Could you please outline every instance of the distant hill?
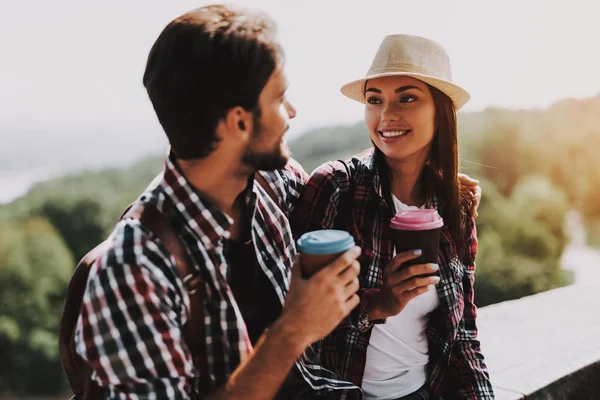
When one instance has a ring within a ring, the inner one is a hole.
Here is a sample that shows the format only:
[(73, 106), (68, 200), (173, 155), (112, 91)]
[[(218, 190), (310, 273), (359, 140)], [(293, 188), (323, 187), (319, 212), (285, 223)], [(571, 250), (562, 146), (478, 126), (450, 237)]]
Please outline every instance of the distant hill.
[[(508, 195), (519, 179), (525, 175), (536, 174), (546, 176), (565, 191), (572, 201), (580, 205), (591, 202), (593, 189), (600, 180), (600, 163), (596, 154), (600, 149), (600, 96), (581, 100), (568, 99), (558, 102), (546, 110), (513, 110), (490, 108), (479, 112), (459, 113), (459, 136), (462, 170), (478, 178), (483, 178), (494, 183), (502, 194)], [(92, 197), (101, 201), (113, 202), (117, 199), (115, 206), (110, 208), (116, 210), (136, 196), (162, 167), (161, 155), (146, 158), (131, 166), (78, 173), (36, 184), (26, 195), (7, 206), (0, 208), (0, 213), (9, 209), (11, 213), (31, 208), (43, 202), (45, 198), (61, 196), (71, 192), (75, 196)], [(311, 130), (289, 142), (294, 157), (310, 172), (322, 162), (346, 157), (370, 147), (370, 140), (364, 122), (349, 125), (325, 127)], [(589, 206), (591, 214), (600, 215), (600, 209), (595, 200)]]
[(360, 122), (355, 124), (346, 126), (334, 126), (315, 129), (307, 132), (295, 140), (290, 142), (290, 148), (295, 159), (300, 162), (308, 173), (312, 172), (317, 166), (326, 161), (344, 158), (370, 147), (370, 140), (364, 123)]

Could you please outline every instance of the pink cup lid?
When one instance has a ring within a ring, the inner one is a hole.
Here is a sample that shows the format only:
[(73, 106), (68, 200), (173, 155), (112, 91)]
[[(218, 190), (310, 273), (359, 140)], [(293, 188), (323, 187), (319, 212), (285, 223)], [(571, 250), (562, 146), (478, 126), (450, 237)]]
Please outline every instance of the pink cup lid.
[(390, 223), (391, 228), (398, 230), (413, 230), (415, 231), (436, 229), (443, 226), (443, 220), (435, 209), (418, 209), (416, 210), (407, 210), (398, 212), (392, 219)]

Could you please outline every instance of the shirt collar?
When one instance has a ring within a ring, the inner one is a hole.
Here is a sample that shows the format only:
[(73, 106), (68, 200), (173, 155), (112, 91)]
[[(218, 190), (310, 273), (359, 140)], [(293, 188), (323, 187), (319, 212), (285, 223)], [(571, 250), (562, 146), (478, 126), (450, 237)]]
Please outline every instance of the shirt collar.
[(229, 230), (233, 222), (233, 220), (200, 194), (189, 182), (178, 167), (176, 159), (171, 152), (165, 159), (164, 172), (161, 184), (167, 200), (170, 204), (186, 221), (186, 225), (190, 227), (199, 237), (207, 249), (215, 247), (219, 245), (223, 238), (227, 239), (231, 236)]
[(366, 167), (373, 175), (373, 186), (376, 193), (383, 199), (383, 195), (379, 168), (377, 166), (375, 158), (375, 152), (373, 147), (360, 155), (359, 158)]

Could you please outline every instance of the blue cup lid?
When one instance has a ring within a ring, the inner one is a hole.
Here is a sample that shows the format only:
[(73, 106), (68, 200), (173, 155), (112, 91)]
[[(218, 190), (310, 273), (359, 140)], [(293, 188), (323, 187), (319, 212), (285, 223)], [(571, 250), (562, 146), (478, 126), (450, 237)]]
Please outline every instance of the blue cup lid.
[(338, 230), (319, 230), (306, 233), (301, 236), (297, 242), (298, 249), (300, 253), (316, 255), (332, 254), (336, 254), (344, 252), (352, 248), (355, 244), (354, 238), (347, 232)]

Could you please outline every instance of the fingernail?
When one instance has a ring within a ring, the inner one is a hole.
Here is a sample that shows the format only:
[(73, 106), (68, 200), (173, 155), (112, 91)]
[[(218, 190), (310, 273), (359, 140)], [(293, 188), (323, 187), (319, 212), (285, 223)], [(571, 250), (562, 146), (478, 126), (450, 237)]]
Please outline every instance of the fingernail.
[(422, 250), (420, 249), (416, 249), (412, 251), (413, 255), (420, 255), (422, 254)]
[(436, 276), (434, 278), (436, 284), (440, 282), (440, 277)]
[(439, 268), (440, 267), (436, 264), (431, 264), (430, 268), (431, 268), (432, 271), (437, 271)]

